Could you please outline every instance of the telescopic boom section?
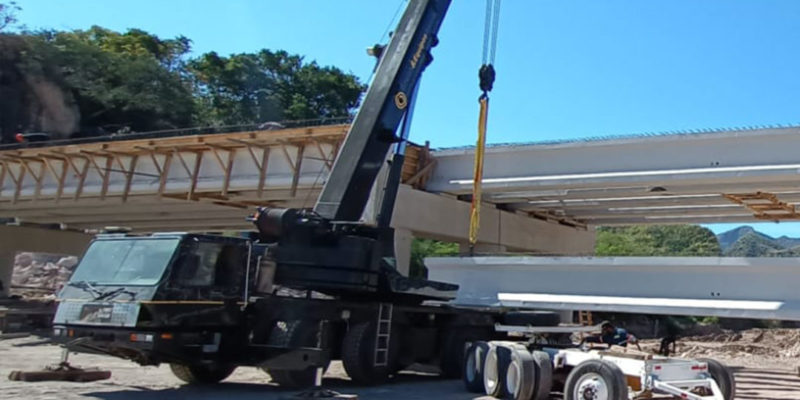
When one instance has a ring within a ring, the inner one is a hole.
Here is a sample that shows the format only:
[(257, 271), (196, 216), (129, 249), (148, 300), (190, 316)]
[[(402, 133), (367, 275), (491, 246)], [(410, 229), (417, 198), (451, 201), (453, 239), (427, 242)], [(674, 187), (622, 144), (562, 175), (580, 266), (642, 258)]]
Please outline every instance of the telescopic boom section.
[(371, 189), (393, 143), (400, 140), (395, 133), (410, 104), (411, 96), (424, 68), (432, 61), (430, 50), (438, 41), (436, 36), (451, 0), (411, 0), (379, 62), (373, 81), (353, 122), (327, 181), (314, 208), (315, 212), (325, 219), (336, 221), (359, 221), (368, 200)]

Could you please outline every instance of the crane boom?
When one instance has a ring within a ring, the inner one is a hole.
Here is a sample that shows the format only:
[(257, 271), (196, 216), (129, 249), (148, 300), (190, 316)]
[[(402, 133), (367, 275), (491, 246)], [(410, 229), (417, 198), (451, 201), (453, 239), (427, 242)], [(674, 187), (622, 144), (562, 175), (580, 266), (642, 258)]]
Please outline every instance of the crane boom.
[(372, 83), (353, 122), (327, 181), (313, 210), (323, 218), (335, 221), (359, 221), (369, 198), (370, 191), (392, 145), (401, 140), (396, 134), (397, 128), (409, 107), (411, 95), (425, 68), (432, 60), (430, 50), (438, 41), (436, 36), (451, 0), (412, 0), (404, 13), (390, 42), (383, 52)]

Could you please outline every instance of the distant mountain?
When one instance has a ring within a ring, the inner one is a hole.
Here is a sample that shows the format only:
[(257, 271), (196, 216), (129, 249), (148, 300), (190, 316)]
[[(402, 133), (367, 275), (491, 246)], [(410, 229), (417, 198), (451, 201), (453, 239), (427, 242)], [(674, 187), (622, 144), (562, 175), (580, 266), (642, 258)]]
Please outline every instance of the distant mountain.
[(759, 232), (749, 226), (741, 226), (718, 235), (717, 236), (721, 249), (724, 256), (738, 257), (796, 257), (800, 256), (800, 238), (791, 238), (784, 235), (779, 238), (775, 238)]

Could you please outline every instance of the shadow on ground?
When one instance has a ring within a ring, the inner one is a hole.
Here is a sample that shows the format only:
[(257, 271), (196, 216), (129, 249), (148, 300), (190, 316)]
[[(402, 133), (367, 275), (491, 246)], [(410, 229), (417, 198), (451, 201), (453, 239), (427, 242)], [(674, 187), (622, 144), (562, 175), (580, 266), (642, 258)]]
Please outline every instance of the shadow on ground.
[[(244, 400), (288, 399), (300, 391), (294, 390), (286, 390), (274, 385), (232, 382), (224, 382), (216, 385), (194, 386), (183, 386), (172, 388), (151, 390), (146, 388), (134, 387), (113, 391), (97, 391), (83, 394), (87, 396), (105, 400), (131, 400), (180, 399), (203, 400), (207, 399)], [(412, 374), (400, 374), (383, 385), (372, 387), (356, 386), (350, 380), (332, 378), (323, 380), (324, 387), (345, 394), (356, 394), (361, 399), (370, 399), (395, 400), (426, 397), (434, 397), (438, 400), (460, 400), (481, 398), (465, 391), (460, 380), (444, 380), (437, 377)]]
[(793, 400), (800, 399), (800, 377), (785, 370), (757, 369), (737, 369), (735, 372), (737, 387), (737, 400)]

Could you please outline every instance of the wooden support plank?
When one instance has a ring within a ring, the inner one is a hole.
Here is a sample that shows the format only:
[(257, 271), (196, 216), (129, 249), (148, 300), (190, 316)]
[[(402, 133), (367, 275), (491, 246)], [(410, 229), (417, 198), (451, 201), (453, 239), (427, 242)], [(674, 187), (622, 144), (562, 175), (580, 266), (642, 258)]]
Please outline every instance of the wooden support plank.
[(414, 185), (422, 180), (425, 176), (429, 174), (435, 166), (437, 162), (437, 159), (432, 159), (429, 163), (420, 169), (405, 182), (403, 183), (410, 185)]
[(88, 173), (90, 165), (91, 164), (88, 159), (84, 158), (84, 163), (82, 169), (78, 173), (77, 167), (70, 158), (69, 163), (75, 171), (78, 176), (78, 181), (73, 200), (78, 201), (83, 191), (85, 183)]
[(9, 168), (9, 176), (11, 176), (16, 185), (14, 195), (12, 199), (12, 204), (16, 204), (18, 201), (21, 194), (22, 185), (25, 175), (26, 169), (22, 168), (21, 167), (20, 172), (18, 177), (15, 177)]
[(162, 168), (160, 164), (157, 159), (156, 154), (155, 152), (149, 152), (150, 157), (160, 177), (162, 174)]
[(165, 158), (161, 173), (158, 192), (159, 196), (163, 196), (166, 186), (172, 159), (174, 153), (170, 152), (165, 155)]
[(44, 171), (40, 170), (38, 175), (34, 172), (32, 167), (29, 164), (29, 160), (21, 158), (20, 157), (19, 162), (23, 167), (33, 178), (36, 184), (35, 185), (33, 201), (37, 201), (39, 199), (41, 192), (44, 174)]
[(288, 151), (285, 143), (281, 144), (281, 148), (284, 155), (292, 170), (296, 170), (295, 163), (290, 155)]
[(319, 153), (321, 158), (329, 172), (332, 168), (333, 164), (333, 158), (328, 156), (324, 151), (320, 142), (318, 141), (313, 141)]
[(69, 170), (69, 166), (65, 160), (62, 160), (62, 167), (60, 176), (57, 179), (58, 184), (57, 189), (56, 198), (55, 200), (57, 204), (60, 200), (63, 194), (66, 180), (66, 177)]
[(69, 166), (65, 158), (58, 158), (57, 160), (62, 162), (61, 173), (57, 172), (55, 167), (51, 163), (51, 158), (47, 157), (43, 157), (42, 161), (47, 168), (50, 172), (57, 184), (57, 191), (55, 199), (55, 202), (58, 203), (63, 193), (65, 182), (66, 176)]
[(187, 177), (191, 178), (192, 174), (191, 170), (188, 165), (182, 153), (176, 149), (172, 152), (178, 155), (179, 160), (185, 171), (186, 171)]
[(232, 149), (228, 151), (228, 158), (226, 166), (224, 170), (225, 171), (224, 176), (224, 180), (222, 192), (222, 196), (227, 196), (230, 183), (232, 170), (235, 157), (236, 149)]
[(128, 170), (125, 171), (126, 177), (125, 185), (122, 196), (122, 203), (126, 202), (131, 189), (133, 177), (135, 172), (136, 165), (138, 160), (139, 155), (132, 155), (130, 161)]
[(0, 163), (0, 167), (2, 167), (2, 169), (0, 169), (0, 196), (2, 196), (3, 189), (4, 187), (5, 179), (7, 172), (7, 167), (4, 162)]
[(193, 200), (193, 196), (196, 189), (199, 176), (199, 174), (203, 153), (201, 152), (196, 152), (196, 157), (193, 171), (191, 175), (191, 184), (190, 189), (187, 195), (187, 200)]
[(290, 197), (296, 197), (297, 188), (299, 181), (302, 164), (303, 157), (305, 149), (305, 144), (301, 144), (296, 147), (298, 147), (297, 154), (297, 158), (293, 168), (294, 170), (290, 192)]
[(211, 147), (211, 151), (214, 157), (217, 161), (219, 165), (221, 170), (225, 170), (225, 164), (221, 156), (220, 155), (217, 147)]
[(106, 156), (105, 172), (102, 176), (103, 179), (100, 197), (103, 201), (104, 200), (108, 192), (109, 187), (111, 170), (113, 166), (114, 158), (113, 156)]
[(267, 173), (268, 164), (269, 160), (270, 152), (270, 148), (265, 146), (262, 150), (262, 156), (260, 165), (258, 165), (259, 169), (259, 180), (257, 190), (257, 197), (260, 198), (264, 195), (263, 194)]

